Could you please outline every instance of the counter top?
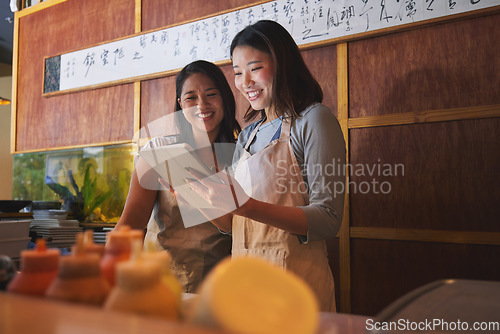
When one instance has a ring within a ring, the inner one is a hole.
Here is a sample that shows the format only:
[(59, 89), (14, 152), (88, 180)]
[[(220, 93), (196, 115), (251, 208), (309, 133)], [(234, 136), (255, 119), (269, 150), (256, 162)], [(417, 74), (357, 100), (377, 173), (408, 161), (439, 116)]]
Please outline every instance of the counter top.
[(156, 318), (119, 312), (105, 311), (101, 308), (84, 305), (46, 299), (6, 293), (1, 292), (0, 297), (0, 333), (5, 334), (99, 334), (132, 334), (155, 333), (174, 333), (211, 334), (220, 333), (203, 328), (191, 326), (183, 323), (177, 323)]
[[(11, 294), (0, 292), (0, 334), (30, 334), (34, 333), (41, 334), (115, 334), (169, 333), (212, 334), (222, 334), (222, 332), (194, 326), (184, 323), (176, 323), (156, 318), (119, 312), (105, 311), (101, 308), (84, 305)], [(365, 333), (365, 322), (367, 317), (353, 315), (329, 313), (320, 313), (321, 322), (318, 334), (344, 334)]]

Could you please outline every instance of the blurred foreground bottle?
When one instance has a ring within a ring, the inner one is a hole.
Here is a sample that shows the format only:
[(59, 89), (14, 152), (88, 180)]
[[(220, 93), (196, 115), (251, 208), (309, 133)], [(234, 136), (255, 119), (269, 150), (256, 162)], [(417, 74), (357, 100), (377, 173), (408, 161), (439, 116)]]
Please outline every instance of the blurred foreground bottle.
[(87, 252), (84, 246), (84, 234), (80, 232), (77, 236), (77, 241), (72, 250), (72, 255), (61, 257), (59, 264), (59, 272), (57, 277), (48, 288), (46, 292), (47, 297), (66, 301), (90, 304), (99, 306), (103, 304), (107, 297), (110, 291), (110, 285), (101, 273), (100, 264), (100, 258), (99, 254)]
[(12, 280), (7, 287), (7, 291), (14, 293), (25, 294), (39, 296), (44, 296), (47, 289), (52, 282), (56, 277), (58, 273), (58, 266), (60, 255), (60, 251), (57, 249), (47, 249), (45, 239), (37, 239), (35, 250), (25, 250), (21, 251), (21, 259), (20, 272)]
[(140, 254), (141, 241), (137, 239), (134, 243), (134, 255), (131, 260), (118, 263), (116, 267), (116, 285), (112, 290), (104, 306), (105, 309), (122, 311), (165, 318), (178, 321), (180, 318), (180, 310), (178, 299), (175, 294), (167, 285), (162, 282), (162, 271), (159, 261), (145, 260)]

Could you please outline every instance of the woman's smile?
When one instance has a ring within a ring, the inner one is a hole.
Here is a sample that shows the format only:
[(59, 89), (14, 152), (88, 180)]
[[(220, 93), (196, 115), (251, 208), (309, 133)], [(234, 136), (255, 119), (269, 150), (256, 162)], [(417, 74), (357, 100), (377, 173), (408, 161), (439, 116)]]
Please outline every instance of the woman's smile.
[(213, 138), (217, 137), (224, 115), (224, 111), (222, 97), (212, 80), (203, 74), (199, 73), (195, 73), (188, 77), (184, 83), (181, 96), (178, 101), (183, 110), (186, 120), (192, 125), (194, 134), (199, 133), (207, 133)]
[(204, 121), (207, 121), (212, 119), (215, 114), (215, 112), (198, 112), (200, 113), (195, 113), (195, 116)]
[(257, 49), (247, 46), (239, 46), (234, 49), (232, 57), (233, 64), (233, 68), (235, 75), (235, 85), (240, 92), (247, 98), (254, 110), (263, 110), (270, 107), (272, 102), (274, 70), (273, 62), (270, 55)]
[(257, 99), (261, 94), (263, 90), (251, 90), (253, 91), (248, 91), (247, 93), (249, 101), (253, 101)]

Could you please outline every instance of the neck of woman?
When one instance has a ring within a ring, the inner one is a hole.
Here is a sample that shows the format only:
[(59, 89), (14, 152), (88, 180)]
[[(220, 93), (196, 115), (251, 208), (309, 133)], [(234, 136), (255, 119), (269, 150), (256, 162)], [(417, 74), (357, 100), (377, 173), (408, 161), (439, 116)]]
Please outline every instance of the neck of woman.
[[(205, 147), (210, 145), (208, 144), (213, 144), (217, 138), (218, 134), (218, 132), (208, 132), (210, 133), (203, 132), (193, 131), (193, 136), (195, 149)], [(207, 139), (208, 137), (208, 141), (207, 143)]]
[(215, 167), (214, 156), (215, 152), (213, 151), (212, 146), (214, 142), (217, 137), (218, 133), (208, 133), (208, 137), (209, 143), (207, 141), (207, 133), (203, 133), (193, 132), (193, 135), (195, 147), (194, 148), (200, 159), (210, 168)]
[(271, 107), (268, 107), (264, 109), (264, 110), (266, 117), (265, 121), (262, 123), (264, 124), (272, 121), (277, 118), (278, 118), (277, 113), (276, 115), (275, 109)]

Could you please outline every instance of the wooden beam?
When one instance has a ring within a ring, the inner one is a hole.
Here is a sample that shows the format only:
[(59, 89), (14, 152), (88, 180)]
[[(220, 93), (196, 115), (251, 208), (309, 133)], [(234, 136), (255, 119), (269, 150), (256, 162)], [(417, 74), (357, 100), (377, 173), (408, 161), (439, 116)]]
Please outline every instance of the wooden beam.
[(386, 228), (355, 227), (351, 227), (350, 232), (350, 237), (360, 239), (375, 239), (384, 240), (407, 241), (430, 242), (468, 244), (491, 245), (500, 246), (500, 232), (482, 232), (464, 231), (430, 230)]
[(32, 14), (36, 12), (47, 8), (67, 1), (68, 0), (47, 0), (45, 1), (39, 2), (39, 3), (28, 8), (24, 8), (24, 7), (19, 11), (15, 13), (20, 17), (18, 18)]
[(373, 127), (411, 124), (461, 120), (470, 119), (478, 119), (485, 118), (500, 117), (500, 104), (496, 105), (490, 105), (461, 108), (444, 109), (436, 110), (431, 110), (419, 112), (412, 112), (361, 117), (351, 118), (348, 119), (348, 129)]
[[(340, 277), (340, 311), (343, 313), (350, 313), (351, 307), (350, 293), (351, 289), (350, 282), (350, 239), (349, 199), (348, 193), (346, 190), (344, 205), (343, 218), (339, 234), (339, 255)], [(349, 137), (348, 132), (349, 103), (348, 68), (348, 47), (347, 43), (337, 44), (337, 98), (338, 118), (344, 137), (347, 149), (349, 146), (348, 141)], [(349, 161), (348, 149), (346, 155), (346, 166)], [(349, 184), (348, 174), (347, 172), (346, 185)]]
[[(139, 133), (141, 126), (141, 81), (134, 81), (134, 118), (133, 125), (134, 139), (136, 134), (140, 134)], [(135, 33), (140, 33), (142, 30), (142, 0), (135, 0)], [(138, 147), (133, 148), (138, 150)]]
[(133, 144), (133, 140), (121, 140), (123, 141), (118, 141), (104, 142), (88, 144), (72, 145), (57, 147), (39, 149), (27, 150), (19, 150), (12, 153), (16, 154), (32, 153), (41, 152), (57, 151), (64, 150), (75, 149), (91, 147), (100, 147), (105, 146), (120, 145)]
[(135, 0), (135, 33), (139, 33), (142, 32), (142, 0)]
[(16, 152), (17, 142), (17, 87), (18, 65), (18, 52), (19, 30), (19, 21), (20, 17), (19, 12), (16, 12), (14, 16), (13, 42), (13, 52), (12, 75), (12, 83), (11, 106), (11, 132), (10, 150), (12, 154)]

